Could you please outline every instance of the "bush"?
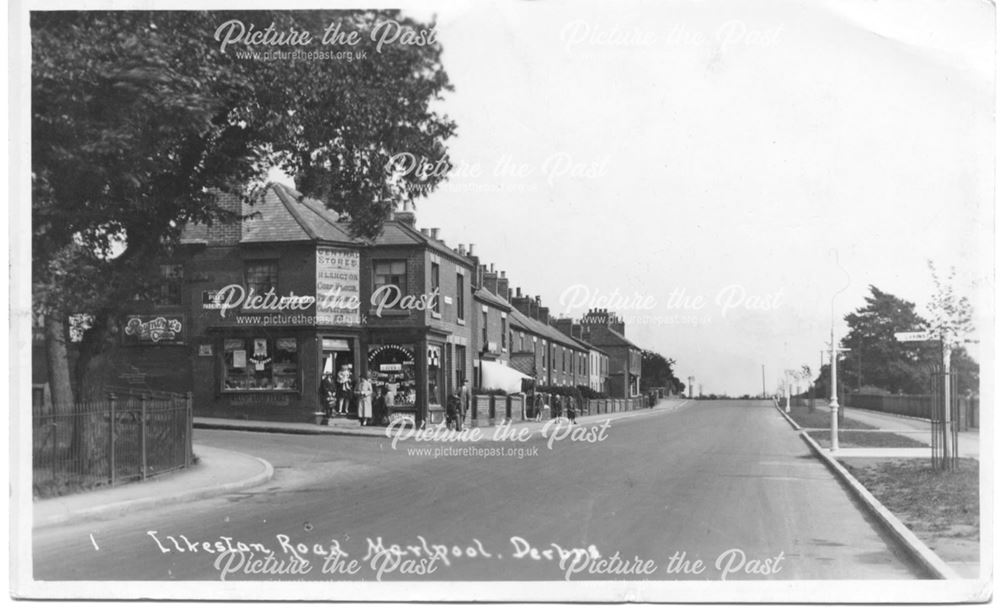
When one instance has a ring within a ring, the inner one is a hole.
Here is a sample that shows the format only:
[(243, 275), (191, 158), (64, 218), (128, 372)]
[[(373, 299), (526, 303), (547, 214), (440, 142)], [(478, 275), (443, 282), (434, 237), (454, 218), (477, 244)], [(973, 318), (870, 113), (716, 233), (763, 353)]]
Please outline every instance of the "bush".
[(583, 385), (578, 385), (576, 388), (579, 390), (583, 398), (588, 400), (593, 399), (607, 399), (608, 395), (603, 392), (596, 391), (587, 386)]

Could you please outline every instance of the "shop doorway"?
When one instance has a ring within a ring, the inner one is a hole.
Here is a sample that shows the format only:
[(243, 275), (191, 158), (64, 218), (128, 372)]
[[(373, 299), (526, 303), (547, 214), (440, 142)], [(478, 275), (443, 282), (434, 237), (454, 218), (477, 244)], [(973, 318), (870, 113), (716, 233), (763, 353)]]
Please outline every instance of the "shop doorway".
[(354, 369), (355, 356), (351, 340), (338, 339), (322, 338), (321, 367), (321, 377), (332, 376), (336, 390), (336, 400), (333, 411), (336, 414), (345, 414), (356, 413), (356, 407), (353, 400), (353, 390), (357, 381), (357, 373)]

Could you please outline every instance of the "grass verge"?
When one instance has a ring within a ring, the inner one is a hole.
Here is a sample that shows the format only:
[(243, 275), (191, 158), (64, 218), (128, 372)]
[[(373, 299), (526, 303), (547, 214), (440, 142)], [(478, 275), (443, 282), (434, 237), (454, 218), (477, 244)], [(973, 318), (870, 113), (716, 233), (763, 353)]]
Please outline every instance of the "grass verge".
[(932, 469), (930, 459), (868, 459), (853, 458), (839, 460), (876, 498), (946, 562), (953, 565), (964, 576), (974, 577), (978, 572), (980, 537), (979, 477), (979, 463), (975, 459), (961, 458), (957, 469), (952, 471), (936, 471)]
[[(808, 429), (829, 429), (831, 420), (829, 412), (817, 409), (811, 412), (807, 407), (792, 407), (788, 414), (800, 427)], [(868, 424), (857, 421), (850, 418), (841, 418), (838, 428), (870, 430), (877, 428)]]
[[(838, 436), (839, 446), (843, 448), (929, 448), (928, 443), (924, 442), (899, 434), (874, 430), (863, 430), (859, 431), (839, 431)], [(830, 430), (809, 430), (808, 433), (822, 448), (830, 448)]]

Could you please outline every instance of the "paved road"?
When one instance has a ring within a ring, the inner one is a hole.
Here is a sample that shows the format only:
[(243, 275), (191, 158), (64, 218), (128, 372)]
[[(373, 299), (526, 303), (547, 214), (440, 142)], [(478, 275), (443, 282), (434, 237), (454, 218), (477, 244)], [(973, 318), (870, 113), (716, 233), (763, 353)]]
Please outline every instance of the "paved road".
[[(195, 580), (220, 579), (220, 566), (228, 580), (255, 578), (324, 580), (337, 579), (531, 580), (574, 579), (726, 579), (913, 579), (917, 574), (879, 533), (821, 463), (808, 454), (807, 449), (776, 411), (765, 403), (693, 402), (674, 412), (645, 412), (612, 422), (598, 442), (559, 440), (549, 449), (545, 440), (451, 445), (407, 442), (395, 450), (383, 439), (303, 436), (198, 430), (198, 442), (253, 453), (275, 464), (276, 479), (261, 488), (193, 504), (133, 514), (110, 521), (49, 528), (34, 534), (37, 579)], [(517, 449), (527, 456), (441, 457), (408, 455), (407, 447)], [(310, 548), (296, 553), (310, 562), (308, 574), (244, 574), (243, 570), (303, 571), (305, 566), (283, 547), (279, 535)], [(237, 549), (246, 544), (254, 553), (178, 551), (170, 536), (185, 550), (188, 542)], [(367, 554), (380, 537), (385, 547), (397, 544), (405, 554)], [(347, 556), (331, 553), (332, 539)], [(447, 551), (436, 558), (424, 548)]]

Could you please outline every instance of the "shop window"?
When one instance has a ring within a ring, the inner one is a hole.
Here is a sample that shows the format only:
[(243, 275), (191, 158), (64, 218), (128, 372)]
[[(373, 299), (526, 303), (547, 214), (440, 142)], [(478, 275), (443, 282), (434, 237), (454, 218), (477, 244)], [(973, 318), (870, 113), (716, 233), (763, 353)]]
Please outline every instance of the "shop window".
[(436, 314), (440, 316), (441, 311), (440, 282), (440, 264), (432, 261), (431, 268), (431, 293), (436, 295), (433, 301), (433, 306), (432, 311)]
[(249, 261), (245, 263), (245, 279), (246, 287), (248, 291), (252, 290), (256, 293), (261, 295), (265, 294), (273, 288), (277, 292), (278, 282), (278, 265), (277, 261)]
[(443, 405), (446, 382), (444, 378), (446, 369), (445, 365), (442, 361), (443, 355), (443, 349), (439, 346), (428, 346), (428, 405)]
[(456, 312), (457, 320), (463, 321), (465, 317), (465, 303), (464, 299), (465, 289), (465, 275), (460, 273), (456, 275)]
[(395, 261), (378, 261), (374, 262), (373, 271), (373, 292), (384, 286), (392, 285), (397, 287), (401, 295), (408, 294), (406, 260), (397, 260)]
[(297, 340), (294, 338), (233, 338), (224, 340), (223, 359), (223, 386), (226, 391), (252, 390), (257, 391), (280, 390), (298, 390), (299, 380)]
[(417, 383), (413, 345), (381, 344), (370, 346), (368, 356), (368, 375), (373, 387), (375, 397), (384, 399), (386, 409), (391, 412), (393, 408), (413, 408), (416, 403), (416, 389)]
[(158, 303), (162, 305), (181, 305), (184, 270), (183, 264), (166, 264), (159, 266), (160, 278), (160, 287), (158, 299)]

